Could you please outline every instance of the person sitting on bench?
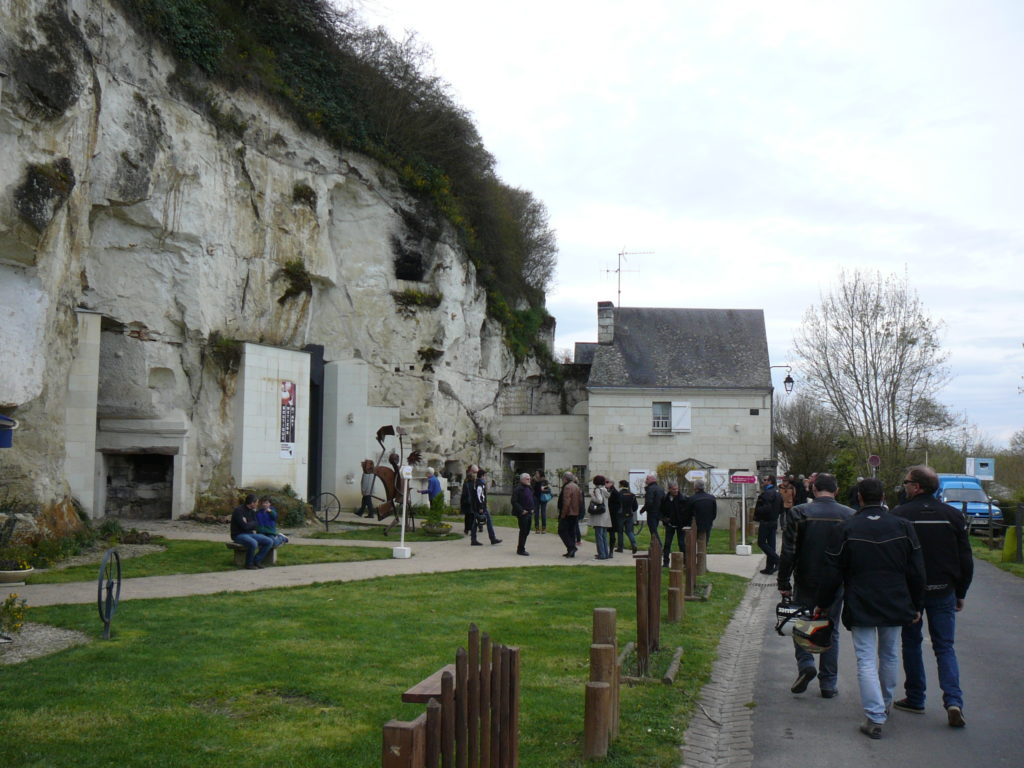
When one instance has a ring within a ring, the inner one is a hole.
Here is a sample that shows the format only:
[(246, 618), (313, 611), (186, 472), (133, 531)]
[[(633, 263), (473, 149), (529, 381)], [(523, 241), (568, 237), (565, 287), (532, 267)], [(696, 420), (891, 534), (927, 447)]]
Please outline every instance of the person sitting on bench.
[(256, 511), (258, 500), (254, 494), (248, 494), (243, 504), (236, 507), (232, 514), (230, 526), (231, 540), (246, 547), (246, 557), (245, 568), (250, 570), (263, 568), (260, 564), (266, 556), (274, 547), (273, 539), (257, 532)]
[(259, 507), (256, 513), (257, 533), (267, 536), (273, 540), (275, 548), (279, 547), (289, 541), (287, 536), (278, 532), (277, 527), (278, 514), (273, 507), (273, 501), (271, 497), (267, 496), (262, 496), (259, 500)]

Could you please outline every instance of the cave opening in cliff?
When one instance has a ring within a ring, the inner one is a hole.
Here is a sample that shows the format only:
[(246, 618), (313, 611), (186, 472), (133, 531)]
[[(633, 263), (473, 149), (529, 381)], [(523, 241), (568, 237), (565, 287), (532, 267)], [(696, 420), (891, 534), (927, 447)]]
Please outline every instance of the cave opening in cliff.
[(106, 454), (106, 499), (104, 513), (110, 517), (137, 519), (168, 519), (172, 518), (173, 456), (153, 453), (136, 454)]

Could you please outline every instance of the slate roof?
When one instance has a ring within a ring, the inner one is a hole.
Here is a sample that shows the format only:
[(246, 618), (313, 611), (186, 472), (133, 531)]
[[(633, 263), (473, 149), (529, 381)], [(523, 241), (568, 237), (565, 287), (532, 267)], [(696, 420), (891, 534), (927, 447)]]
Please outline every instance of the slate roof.
[(578, 364), (592, 364), (594, 358), (594, 354), (598, 345), (594, 342), (575, 342), (574, 357), (573, 363)]
[(678, 388), (685, 387), (710, 388), (745, 388), (771, 389), (771, 383), (764, 316), (762, 310), (670, 308), (615, 308), (614, 341), (596, 346), (588, 387)]

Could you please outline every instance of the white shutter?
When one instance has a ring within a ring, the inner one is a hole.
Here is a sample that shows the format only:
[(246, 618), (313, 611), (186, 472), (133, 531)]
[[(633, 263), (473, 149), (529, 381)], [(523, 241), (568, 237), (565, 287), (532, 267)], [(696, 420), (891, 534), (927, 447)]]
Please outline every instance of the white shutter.
[(686, 432), (691, 431), (691, 408), (689, 402), (671, 402), (672, 428), (672, 432)]

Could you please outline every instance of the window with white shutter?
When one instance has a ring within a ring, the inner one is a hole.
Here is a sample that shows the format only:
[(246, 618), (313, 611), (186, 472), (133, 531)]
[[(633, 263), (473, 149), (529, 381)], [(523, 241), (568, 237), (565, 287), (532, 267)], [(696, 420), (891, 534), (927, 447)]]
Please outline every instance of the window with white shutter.
[(687, 432), (691, 431), (691, 408), (689, 402), (671, 402), (671, 432)]

